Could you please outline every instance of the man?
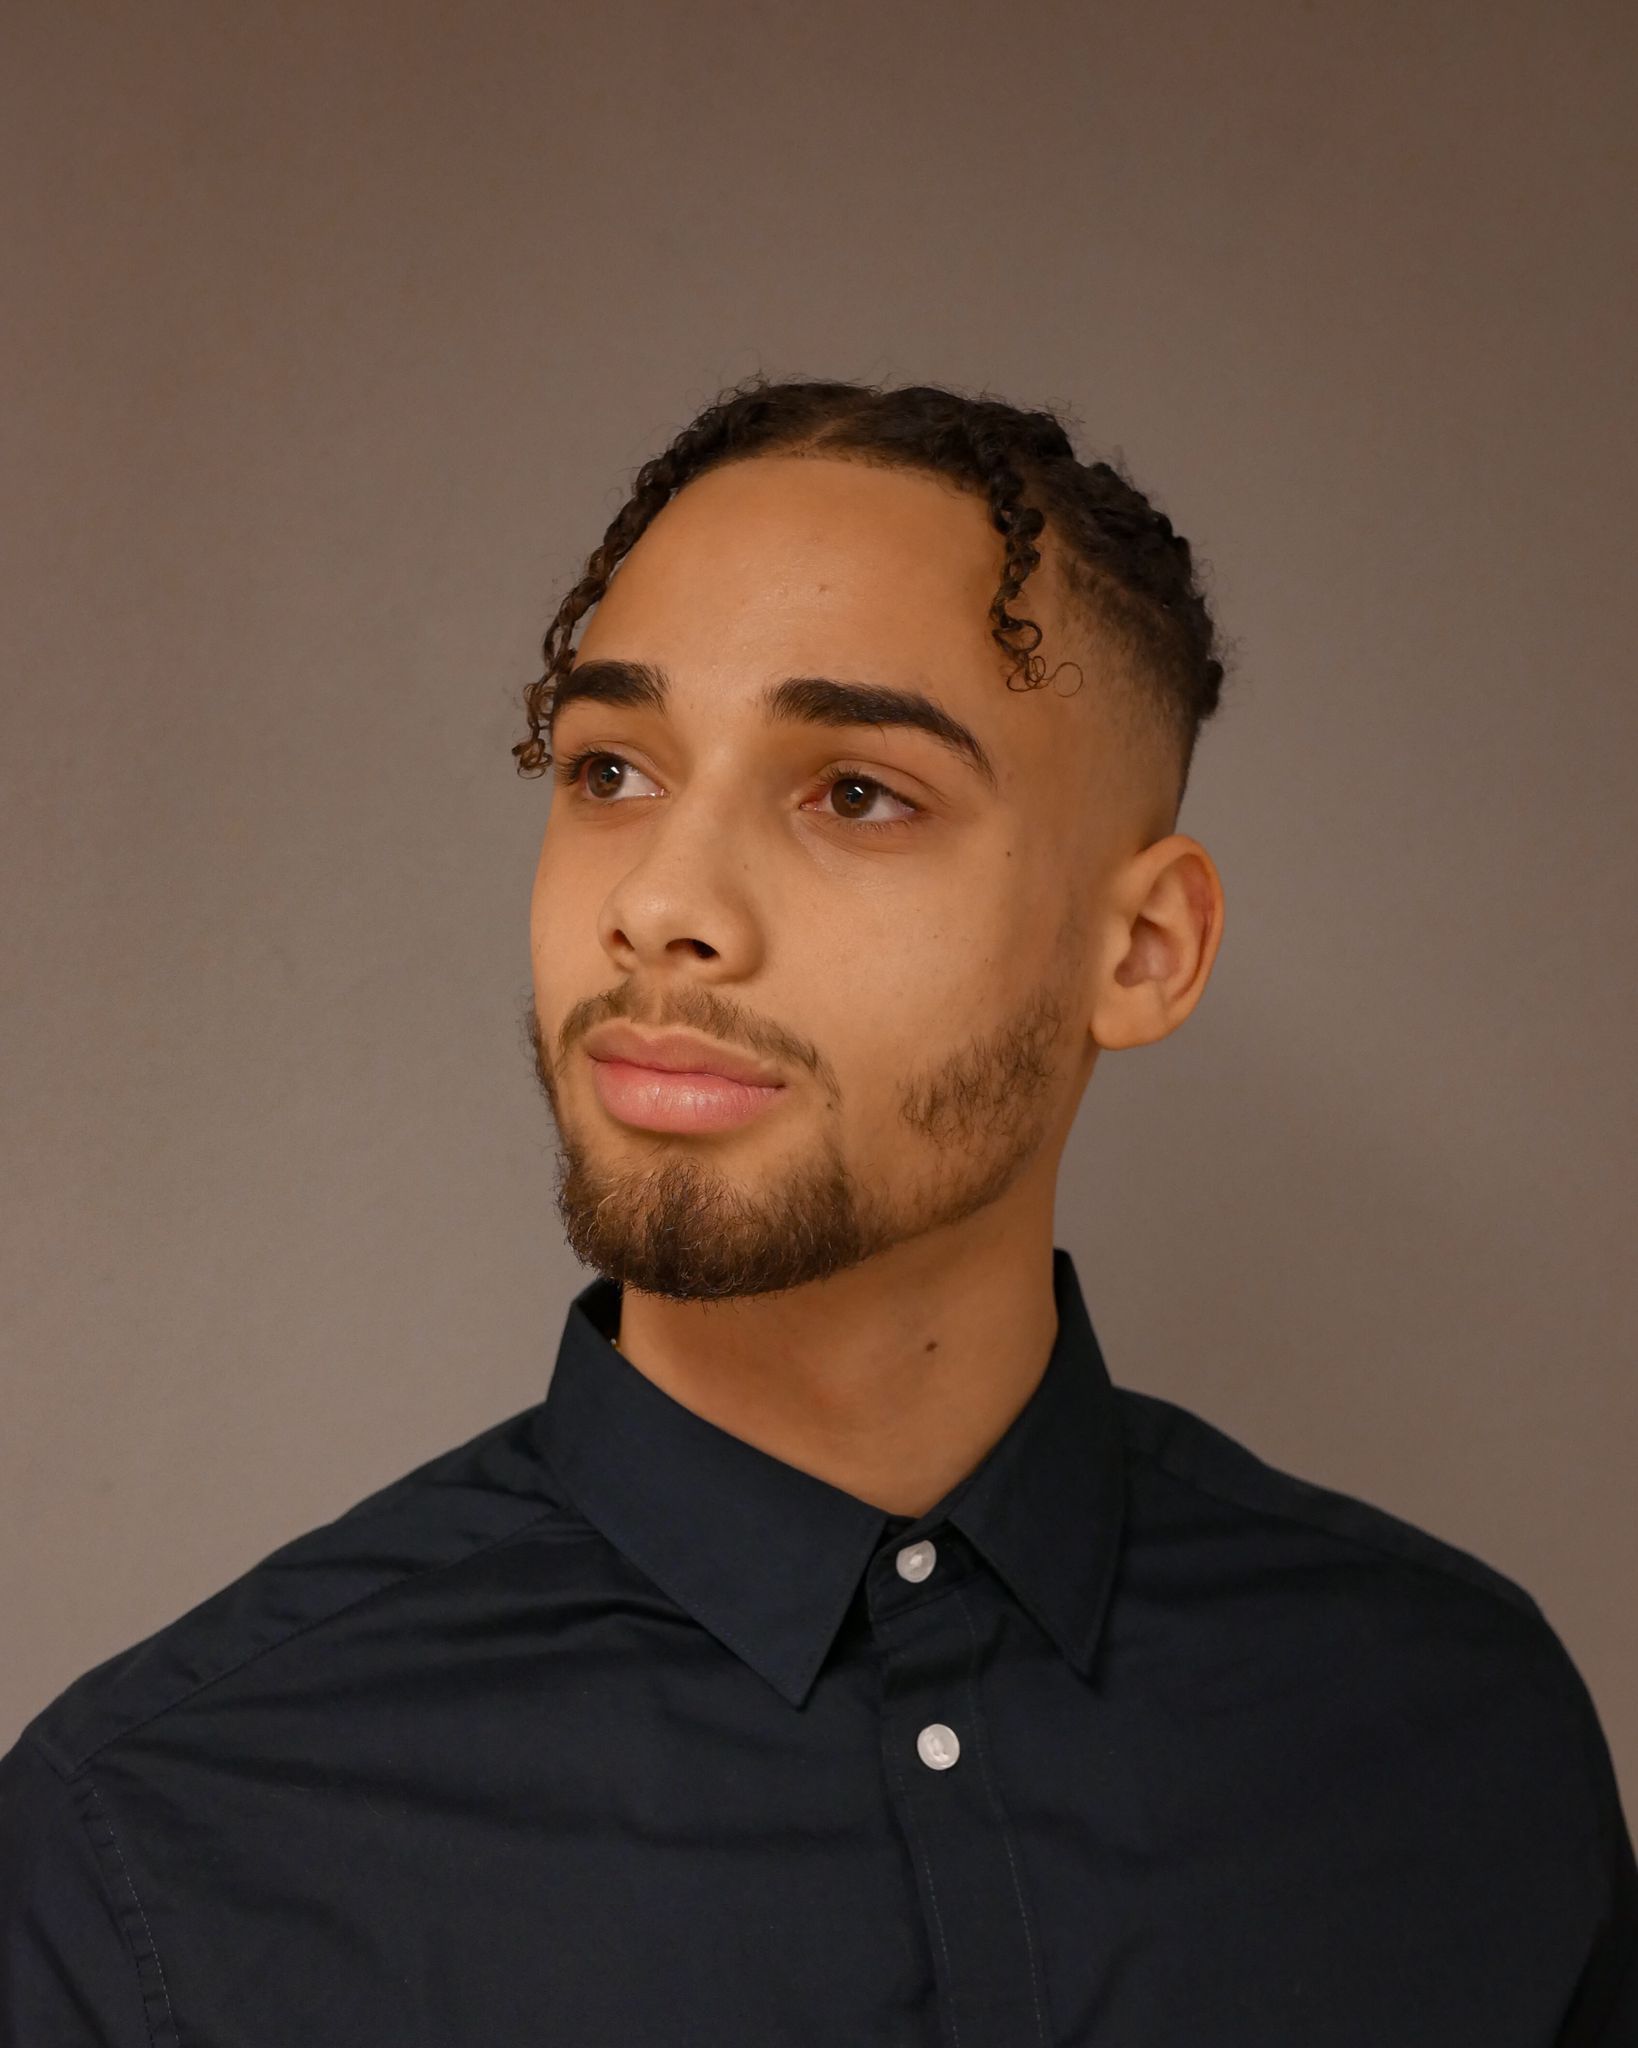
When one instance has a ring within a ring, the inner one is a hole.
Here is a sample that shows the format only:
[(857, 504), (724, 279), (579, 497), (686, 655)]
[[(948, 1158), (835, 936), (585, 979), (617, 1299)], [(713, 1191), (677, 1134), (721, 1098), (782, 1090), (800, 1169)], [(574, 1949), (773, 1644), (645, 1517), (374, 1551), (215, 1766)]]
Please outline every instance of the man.
[(1053, 1212), (1057, 1163), (1098, 1054), (1162, 1040), (1201, 999), (1224, 927), (1212, 857), (1175, 825), (1195, 739), (1223, 675), (1187, 545), (1114, 468), (1080, 463), (1057, 420), (949, 392), (755, 381), (722, 398), (649, 465), (550, 629), (518, 764), (555, 773), (534, 895), (529, 1039), (560, 1144), (558, 1202), (570, 1246), (598, 1275), (570, 1305), (545, 1398), (290, 1544), (156, 1636), (89, 1672), (39, 1715), (4, 1763), (4, 2010), (8, 2042), (590, 2048), (690, 2043), (886, 2048), (1537, 2048), (1638, 2043), (1638, 1876), (1602, 1730), (1580, 1675), (1530, 1595), (1477, 1559), (1369, 1505), (1280, 1472), (1177, 1404), (1112, 1385)]

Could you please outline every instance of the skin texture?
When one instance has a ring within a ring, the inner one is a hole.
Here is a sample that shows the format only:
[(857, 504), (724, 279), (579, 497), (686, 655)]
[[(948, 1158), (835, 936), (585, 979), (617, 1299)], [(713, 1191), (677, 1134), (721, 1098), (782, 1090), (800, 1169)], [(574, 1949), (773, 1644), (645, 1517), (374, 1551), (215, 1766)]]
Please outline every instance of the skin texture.
[[(986, 617), (1004, 554), (981, 500), (938, 478), (839, 458), (779, 455), (737, 462), (695, 479), (661, 510), (617, 570), (575, 653), (656, 663), (671, 679), (666, 711), (568, 704), (551, 736), (557, 764), (588, 745), (613, 755), (554, 788), (531, 900), (532, 995), (524, 1020), (558, 1140), (558, 1208), (572, 1249), (625, 1288), (618, 1344), (634, 1365), (680, 1402), (733, 1434), (892, 1513), (918, 1515), (978, 1464), (1039, 1383), (1056, 1332), (1051, 1263), (1058, 1161), (1099, 1052), (1157, 1042), (1183, 1022), (1203, 993), (1222, 936), (1224, 892), (1200, 842), (1174, 831), (1169, 771), (1117, 713), (1119, 651), (1062, 598), (1053, 537), (1013, 609), (1039, 622), (1052, 685), (1013, 691)], [(776, 1066), (788, 1086), (767, 1112), (740, 1129), (674, 1135), (634, 1129), (608, 1114), (592, 1088), (584, 1032), (614, 1016), (650, 1029), (683, 1024)], [(815, 675), (922, 690), (976, 732), (998, 765), (998, 790), (918, 731), (766, 724), (754, 699), (769, 681)]]

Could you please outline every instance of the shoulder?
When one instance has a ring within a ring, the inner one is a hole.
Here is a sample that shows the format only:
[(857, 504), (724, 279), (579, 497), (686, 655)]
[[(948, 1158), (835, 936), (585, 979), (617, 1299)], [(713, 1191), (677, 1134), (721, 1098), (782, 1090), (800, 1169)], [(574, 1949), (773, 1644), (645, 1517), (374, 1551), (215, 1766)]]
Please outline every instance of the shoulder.
[(149, 1724), (244, 1669), (345, 1631), (366, 1608), (372, 1612), (434, 1576), (460, 1569), (564, 1515), (563, 1504), (533, 1443), (538, 1407), (532, 1407), (437, 1455), (363, 1498), (333, 1519), (294, 1537), (157, 1631), (83, 1672), (29, 1721), (21, 1737), (68, 1780), (120, 1737)]
[(1368, 1501), (1277, 1467), (1212, 1423), (1171, 1401), (1126, 1388), (1119, 1390), (1127, 1506), (1126, 1582), (1134, 1595), (1152, 1716), (1162, 1725), (1238, 1730), (1260, 1768), (1242, 1774), (1259, 1792), (1278, 1785), (1308, 1814), (1330, 1810), (1338, 1839), (1365, 1840), (1364, 1807), (1375, 1835), (1421, 1842), (1423, 1872), (1439, 1869), (1434, 1844), (1448, 1845), (1470, 1871), (1488, 1868), (1584, 1945), (1569, 2041), (1613, 2041), (1638, 2020), (1638, 1870), (1606, 1734), (1583, 1675), (1541, 1605), (1523, 1585), (1478, 1555)]
[(1508, 1724), (1514, 1744), (1539, 1745), (1562, 1766), (1567, 1794), (1591, 1817), (1570, 1781), (1607, 1791), (1607, 1748), (1587, 1686), (1555, 1627), (1526, 1587), (1478, 1555), (1372, 1502), (1276, 1466), (1219, 1427), (1172, 1401), (1121, 1388), (1131, 1539), (1139, 1554), (1152, 1544), (1158, 1573), (1183, 1573), (1214, 1610), (1201, 1635), (1243, 1646), (1253, 1637), (1286, 1674), (1331, 1690), (1352, 1687), (1362, 1712), (1390, 1712), (1417, 1722), (1444, 1712), (1472, 1733), (1484, 1720)]
[(1294, 1545), (1305, 1535), (1380, 1562), (1390, 1580), (1407, 1585), (1423, 1572), (1471, 1591), (1528, 1619), (1541, 1620), (1540, 1606), (1523, 1586), (1469, 1551), (1362, 1498), (1317, 1483), (1262, 1459), (1244, 1442), (1190, 1410), (1158, 1396), (1123, 1387), (1118, 1393), (1129, 1456), (1202, 1500), (1217, 1503), (1223, 1520), (1277, 1535), (1282, 1524)]

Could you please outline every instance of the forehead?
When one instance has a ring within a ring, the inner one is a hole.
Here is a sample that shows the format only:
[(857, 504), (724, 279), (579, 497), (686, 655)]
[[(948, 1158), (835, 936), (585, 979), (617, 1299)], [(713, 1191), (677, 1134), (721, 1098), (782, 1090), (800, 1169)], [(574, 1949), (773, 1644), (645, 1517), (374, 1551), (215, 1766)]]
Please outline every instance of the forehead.
[[(859, 673), (928, 687), (1000, 681), (1009, 663), (989, 635), (988, 611), (1004, 569), (1005, 549), (981, 498), (931, 475), (829, 457), (767, 456), (724, 465), (687, 484), (656, 516), (619, 566), (582, 639), (582, 650), (644, 653), (665, 661), (681, 681), (690, 671), (726, 682), (728, 670), (742, 665)], [(1028, 580), (1023, 610), (1049, 632), (1057, 622), (1047, 577), (1039, 571)]]

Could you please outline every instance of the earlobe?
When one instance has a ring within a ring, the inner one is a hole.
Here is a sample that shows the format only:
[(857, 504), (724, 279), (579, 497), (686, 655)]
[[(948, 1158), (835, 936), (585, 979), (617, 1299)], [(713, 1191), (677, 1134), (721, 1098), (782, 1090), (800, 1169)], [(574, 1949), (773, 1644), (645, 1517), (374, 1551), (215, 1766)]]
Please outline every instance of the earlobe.
[(1125, 961), (1114, 979), (1119, 986), (1111, 986), (1093, 1014), (1092, 1035), (1102, 1051), (1124, 1050), (1159, 1041), (1173, 1028), (1161, 983), (1148, 976), (1133, 973)]

